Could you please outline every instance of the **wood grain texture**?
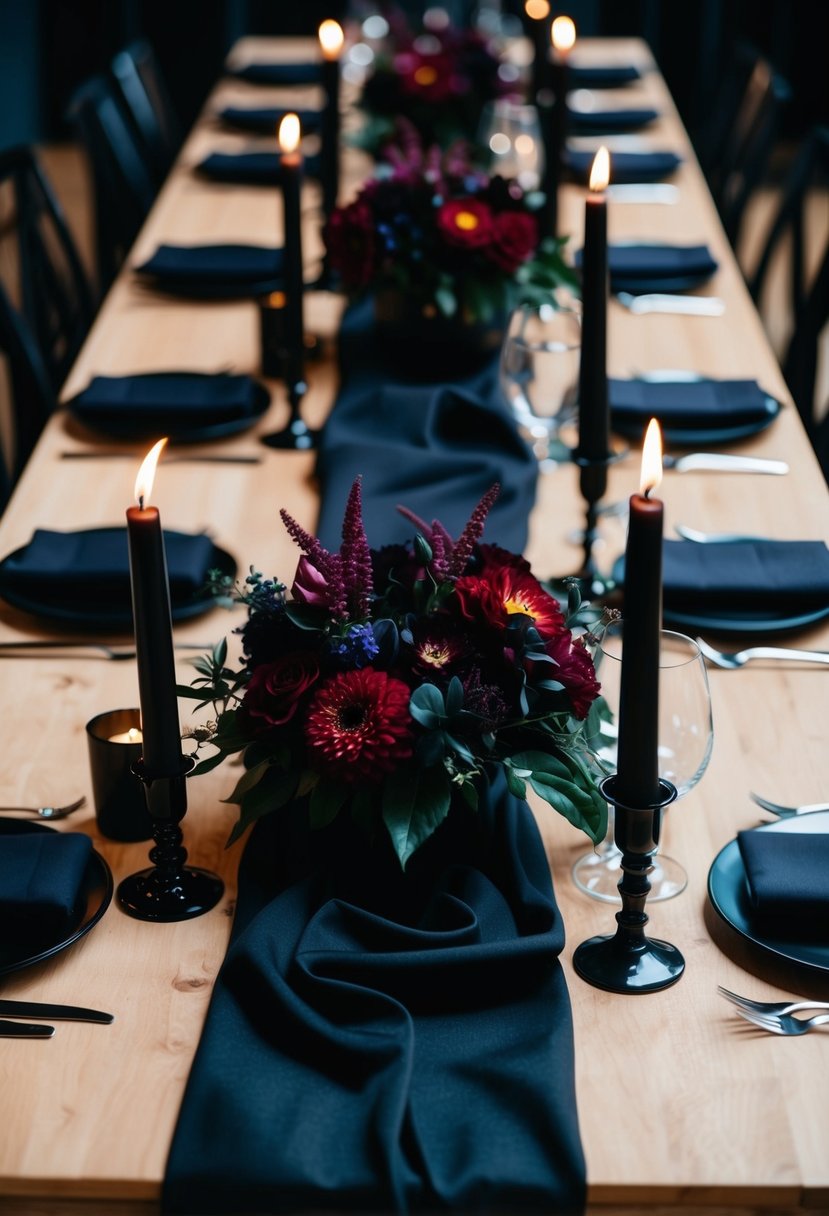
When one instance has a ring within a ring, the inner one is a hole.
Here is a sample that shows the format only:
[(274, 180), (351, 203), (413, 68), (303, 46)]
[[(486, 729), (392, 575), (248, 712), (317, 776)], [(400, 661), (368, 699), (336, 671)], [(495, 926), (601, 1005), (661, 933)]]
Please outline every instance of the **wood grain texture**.
[[(579, 1113), (588, 1166), (591, 1212), (705, 1215), (829, 1210), (829, 1123), (826, 1118), (826, 1045), (819, 1034), (793, 1042), (760, 1034), (740, 1022), (716, 994), (717, 983), (762, 998), (791, 992), (829, 998), (829, 980), (771, 962), (718, 921), (706, 904), (706, 875), (717, 850), (761, 816), (747, 798), (750, 788), (782, 801), (814, 802), (827, 796), (826, 672), (757, 665), (738, 673), (711, 671), (716, 740), (708, 775), (667, 817), (666, 846), (690, 871), (690, 887), (680, 898), (651, 907), (651, 932), (680, 946), (689, 964), (678, 986), (646, 998), (622, 998), (592, 989), (573, 975), (571, 951), (583, 938), (613, 929), (613, 908), (583, 897), (571, 883), (570, 866), (586, 851), (582, 838), (544, 806), (536, 806), (569, 939), (564, 957), (575, 1021)], [(136, 1214), (155, 1211), (172, 1129), (231, 923), (239, 847), (223, 848), (235, 811), (221, 802), (234, 778), (224, 768), (189, 784), (189, 810), (183, 825), (191, 862), (220, 871), (227, 885), (225, 899), (209, 914), (181, 925), (150, 925), (130, 920), (113, 905), (94, 932), (62, 956), (5, 978), (3, 996), (89, 1004), (116, 1012), (111, 1027), (61, 1024), (49, 1043), (0, 1041), (0, 1213), (51, 1216), (66, 1212)], [(727, 300), (725, 319), (632, 315), (614, 303), (609, 317), (611, 375), (664, 366), (757, 379), (786, 406), (775, 426), (734, 450), (785, 458), (794, 471), (785, 478), (668, 473), (663, 484), (667, 528), (680, 521), (707, 530), (750, 530), (782, 538), (827, 538), (829, 522), (826, 488), (735, 264), (671, 100), (643, 44), (630, 41), (579, 46), (580, 59), (637, 61), (646, 73), (624, 104), (654, 104), (664, 115), (643, 137), (651, 147), (675, 147), (686, 158), (676, 177), (681, 202), (674, 207), (610, 205), (610, 237), (709, 242), (722, 266), (706, 290)], [(0, 801), (39, 802), (91, 794), (83, 724), (101, 710), (137, 703), (135, 668), (127, 662), (3, 658)], [(288, 410), (283, 388), (271, 381), (272, 407), (256, 429), (227, 441), (220, 450), (262, 454), (258, 467), (161, 465), (155, 498), (167, 527), (208, 530), (238, 561), (290, 579), (297, 553), (277, 521), (280, 505), (313, 529), (318, 507), (312, 455), (277, 452), (257, 445), (257, 434), (283, 426)], [(67, 400), (95, 374), (173, 368), (259, 370), (254, 303), (194, 303), (159, 295), (138, 284), (128, 267), (114, 285), (64, 391)], [(279, 192), (204, 183), (191, 168), (208, 150), (268, 144), (218, 128), (210, 115), (228, 101), (275, 105), (285, 93), (221, 81), (136, 243), (131, 265), (145, 260), (160, 241), (279, 241)], [(0, 525), (0, 554), (27, 542), (35, 526), (74, 528), (120, 522), (132, 495), (133, 468), (128, 461), (60, 462), (60, 451), (97, 442), (61, 412), (51, 421)], [(582, 521), (573, 468), (541, 477), (527, 554), (540, 576), (575, 570), (581, 554), (565, 538)], [(146, 847), (102, 840), (90, 809), (61, 826), (89, 833), (118, 880), (146, 864)], [(326, 416), (336, 388), (336, 368), (331, 357), (310, 367), (307, 419), (316, 424)], [(216, 641), (240, 620), (216, 611), (176, 629), (179, 640)], [(312, 330), (327, 340), (335, 335), (342, 302), (316, 292), (306, 306)], [(39, 621), (0, 603), (0, 640), (49, 635)], [(562, 225), (579, 247), (584, 191), (570, 186), (562, 190)], [(612, 469), (609, 498), (628, 496), (638, 482), (638, 454)], [(315, 186), (304, 192), (309, 277), (319, 257)], [(236, 57), (289, 57), (283, 42), (245, 41)], [(600, 560), (609, 565), (624, 543), (621, 525), (605, 522)], [(348, 154), (341, 192), (345, 199), (368, 170), (364, 159)], [(820, 625), (797, 636), (797, 645), (829, 648), (829, 629)], [(313, 90), (292, 92), (293, 105), (314, 101)], [(192, 674), (182, 657), (181, 681)]]

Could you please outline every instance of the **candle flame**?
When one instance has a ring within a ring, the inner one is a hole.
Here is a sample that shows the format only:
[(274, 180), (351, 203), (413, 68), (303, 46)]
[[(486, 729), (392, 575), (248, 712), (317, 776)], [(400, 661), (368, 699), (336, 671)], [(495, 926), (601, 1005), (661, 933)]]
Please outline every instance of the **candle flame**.
[(143, 742), (142, 734), (140, 730), (132, 726), (128, 731), (128, 743)]
[(157, 442), (147, 454), (140, 467), (135, 482), (135, 497), (142, 510), (151, 493), (157, 467), (162, 451), (169, 440), (165, 437)]
[(562, 15), (555, 18), (551, 28), (551, 38), (554, 49), (563, 54), (568, 53), (575, 44), (576, 36), (576, 28), (572, 18)]
[(642, 456), (640, 490), (646, 497), (661, 484), (662, 476), (662, 438), (660, 428), (657, 420), (653, 417), (649, 423), (644, 440)]
[(336, 20), (326, 19), (319, 25), (318, 35), (323, 56), (327, 60), (334, 60), (339, 58), (344, 42), (344, 34), (342, 28)]
[(607, 188), (610, 178), (610, 159), (607, 147), (602, 145), (597, 151), (592, 164), (589, 181), (589, 189), (594, 192), (601, 192)]
[(550, 10), (550, 5), (548, 0), (526, 0), (525, 5), (525, 12), (528, 17), (535, 20), (544, 20), (549, 16)]
[(294, 113), (288, 113), (283, 116), (278, 129), (278, 139), (280, 150), (283, 154), (293, 154), (299, 146), (301, 136), (300, 121), (298, 115)]

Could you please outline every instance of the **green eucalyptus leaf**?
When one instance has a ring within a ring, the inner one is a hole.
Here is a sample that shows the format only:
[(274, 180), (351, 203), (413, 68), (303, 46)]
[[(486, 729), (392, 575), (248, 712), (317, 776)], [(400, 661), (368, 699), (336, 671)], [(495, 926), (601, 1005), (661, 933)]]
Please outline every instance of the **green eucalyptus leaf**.
[(218, 767), (226, 758), (225, 753), (219, 751), (212, 755), (199, 761), (187, 776), (190, 778), (202, 775)]
[(505, 776), (508, 788), (511, 794), (522, 800), (526, 798), (526, 781), (508, 763), (504, 769)]
[(382, 815), (403, 870), (414, 852), (436, 829), (448, 814), (451, 803), (451, 788), (448, 776), (442, 765), (412, 769), (402, 767), (385, 779), (383, 792)]
[(448, 687), (446, 697), (446, 713), (449, 718), (453, 718), (462, 710), (464, 697), (463, 685), (461, 681), (457, 676), (453, 676)]
[(226, 803), (241, 804), (244, 798), (264, 777), (270, 766), (269, 760), (264, 760), (245, 771), (238, 781), (232, 793), (226, 798), (221, 800)]
[(271, 769), (259, 782), (244, 795), (240, 807), (239, 818), (233, 828), (227, 843), (231, 844), (240, 837), (251, 824), (265, 815), (281, 808), (293, 797), (296, 786), (296, 774), (286, 773)]

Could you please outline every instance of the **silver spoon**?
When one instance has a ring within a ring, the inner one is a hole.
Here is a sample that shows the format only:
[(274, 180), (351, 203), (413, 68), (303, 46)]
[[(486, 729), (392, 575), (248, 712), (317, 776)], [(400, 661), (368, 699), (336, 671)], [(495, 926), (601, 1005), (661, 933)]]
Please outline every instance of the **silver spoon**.
[(51, 820), (65, 818), (86, 804), (86, 796), (81, 796), (77, 801), (62, 807), (38, 807), (8, 806), (0, 807), (0, 813), (31, 814), (43, 819)]
[(788, 818), (805, 814), (829, 811), (829, 803), (822, 803), (808, 804), (792, 807), (782, 805), (763, 798), (750, 791), (750, 797), (757, 805), (781, 818)]

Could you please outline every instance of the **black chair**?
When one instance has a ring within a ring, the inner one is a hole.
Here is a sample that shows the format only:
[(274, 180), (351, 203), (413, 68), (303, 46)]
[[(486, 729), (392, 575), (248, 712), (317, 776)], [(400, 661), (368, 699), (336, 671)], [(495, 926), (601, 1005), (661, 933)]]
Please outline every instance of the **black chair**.
[(3, 255), (1, 276), (10, 304), (15, 304), (38, 351), (51, 387), (56, 393), (62, 384), (89, 329), (94, 313), (91, 289), (58, 201), (32, 149), (23, 145), (0, 152), (0, 207)]
[(44, 425), (56, 404), (56, 396), (38, 347), (21, 314), (15, 306), (4, 286), (0, 283), (0, 352), (4, 357), (9, 373), (8, 380), (11, 391), (10, 430), (11, 450), (6, 450), (5, 443), (0, 444), (0, 506), (4, 506), (9, 494), (23, 469)]
[[(815, 396), (819, 338), (829, 318), (829, 218), (825, 203), (829, 180), (829, 127), (815, 127), (804, 142), (784, 184), (780, 204), (770, 226), (755, 267), (748, 280), (750, 293), (761, 312), (770, 272), (776, 257), (786, 247), (788, 278), (786, 305), (792, 328), (781, 361), (785, 378), (813, 444), (822, 451), (824, 470), (828, 471), (829, 422), (818, 423)], [(822, 219), (821, 246), (817, 256), (817, 268), (810, 276), (807, 261), (807, 214), (810, 207), (818, 209), (818, 218)]]
[(103, 293), (109, 286), (123, 263), (154, 201), (156, 188), (151, 169), (143, 155), (135, 133), (127, 119), (112, 81), (99, 75), (85, 83), (72, 97), (67, 114), (78, 139), (88, 155), (92, 174), (95, 211), (96, 254), (99, 290)]
[(727, 235), (732, 245), (736, 247), (747, 204), (753, 192), (765, 177), (777, 134), (783, 108), (792, 95), (790, 87), (765, 58), (759, 56), (754, 63), (732, 122), (708, 174), (709, 183)]
[(132, 43), (117, 54), (112, 61), (111, 70), (125, 109), (153, 175), (156, 185), (160, 185), (166, 177), (181, 144), (181, 130), (153, 48), (147, 40), (141, 39)]

